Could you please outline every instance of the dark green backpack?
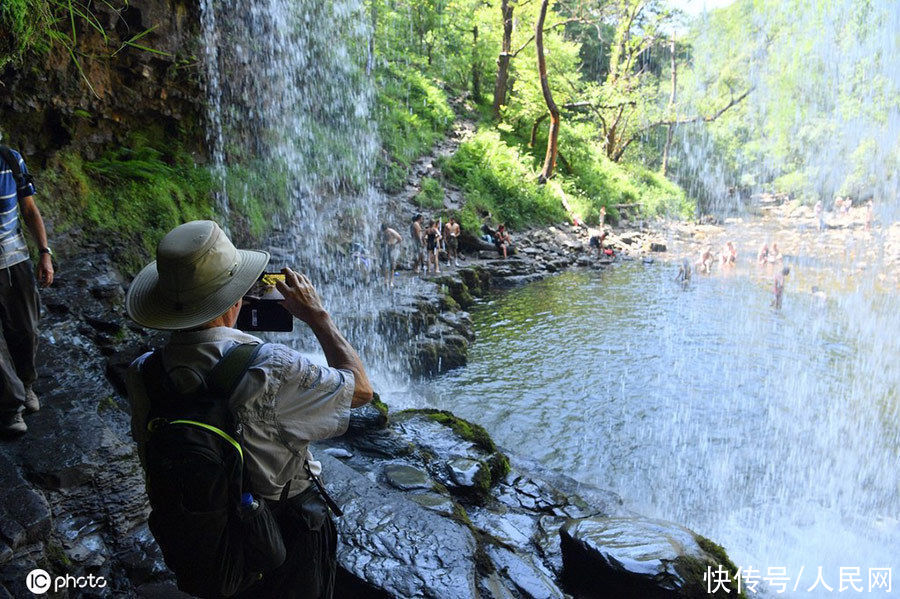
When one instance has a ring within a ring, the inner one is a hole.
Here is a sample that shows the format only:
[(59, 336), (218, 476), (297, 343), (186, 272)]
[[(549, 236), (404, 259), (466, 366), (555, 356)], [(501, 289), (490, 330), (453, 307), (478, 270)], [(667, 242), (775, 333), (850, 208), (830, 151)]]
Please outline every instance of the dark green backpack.
[(162, 551), (167, 566), (174, 572), (180, 590), (204, 598), (228, 597), (247, 588), (285, 561), (286, 552), (276, 520), (263, 499), (258, 497), (254, 506), (242, 505), (242, 495), (250, 490), (243, 462), (240, 428), (228, 406), (229, 398), (259, 352), (260, 344), (239, 344), (229, 350), (206, 377), (205, 388), (189, 396), (176, 393), (164, 368), (158, 351), (144, 359), (141, 370), (150, 401), (148, 420), (149, 439), (145, 451), (146, 485), (151, 507), (149, 527)]

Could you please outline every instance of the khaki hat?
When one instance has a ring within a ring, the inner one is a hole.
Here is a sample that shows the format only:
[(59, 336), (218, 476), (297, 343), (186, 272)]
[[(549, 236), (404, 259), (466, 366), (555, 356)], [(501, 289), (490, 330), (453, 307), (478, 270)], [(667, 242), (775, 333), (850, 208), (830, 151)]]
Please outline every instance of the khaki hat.
[(129, 288), (126, 298), (127, 313), (135, 322), (149, 328), (167, 330), (192, 329), (220, 316), (246, 294), (264, 270), (269, 260), (268, 252), (236, 249), (222, 229), (213, 221), (192, 221), (176, 227), (161, 240), (157, 247), (157, 260), (149, 264), (137, 275)]

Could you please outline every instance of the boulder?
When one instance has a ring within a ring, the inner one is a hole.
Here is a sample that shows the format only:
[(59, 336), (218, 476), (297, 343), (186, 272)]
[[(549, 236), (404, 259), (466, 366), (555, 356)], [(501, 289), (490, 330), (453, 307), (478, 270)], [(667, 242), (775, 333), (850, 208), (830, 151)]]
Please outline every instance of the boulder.
[(659, 242), (652, 242), (650, 245), (650, 250), (653, 252), (666, 252), (667, 248), (666, 244)]
[(560, 531), (561, 546), (563, 559), (563, 579), (566, 586), (586, 599), (613, 597), (625, 599), (651, 599), (724, 598), (732, 595), (720, 589), (716, 594), (708, 593), (704, 577), (709, 567), (715, 572), (720, 565), (728, 569), (732, 580), (736, 569), (720, 547), (684, 527), (665, 521), (635, 516), (609, 518), (595, 517), (568, 521)]
[(472, 599), (477, 596), (475, 580), (475, 539), (467, 527), (422, 506), (398, 492), (382, 487), (327, 454), (320, 454), (330, 493), (345, 512), (343, 516), (335, 519), (343, 541), (338, 548), (338, 561), (343, 572), (334, 596), (341, 597), (365, 596), (370, 597)]

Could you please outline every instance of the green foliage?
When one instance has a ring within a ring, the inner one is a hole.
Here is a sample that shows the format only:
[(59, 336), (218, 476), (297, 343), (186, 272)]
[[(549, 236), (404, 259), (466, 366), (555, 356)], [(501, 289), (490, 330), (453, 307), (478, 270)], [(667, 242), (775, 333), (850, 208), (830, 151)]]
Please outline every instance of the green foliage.
[[(176, 145), (169, 144), (160, 149), (144, 136), (135, 136), (129, 146), (109, 151), (95, 161), (86, 161), (73, 152), (60, 152), (42, 177), (44, 192), (40, 201), (46, 217), (52, 220), (56, 231), (81, 230), (86, 239), (105, 243), (117, 263), (128, 273), (135, 273), (154, 252), (159, 239), (175, 226), (189, 220), (217, 218), (213, 200), (218, 184), (209, 167), (196, 165), (192, 156)], [(250, 176), (255, 170), (234, 166), (225, 174), (234, 220), (246, 224), (243, 230), (233, 231), (239, 239), (259, 236), (266, 231), (272, 215), (284, 207), (286, 200), (272, 190), (280, 188), (277, 174)]]
[(717, 78), (725, 84), (718, 101), (732, 90), (754, 88), (750, 99), (692, 134), (700, 145), (710, 145), (707, 169), (726, 184), (757, 183), (772, 191), (788, 193), (809, 204), (819, 199), (830, 200), (834, 194), (860, 196), (876, 193), (886, 174), (896, 172), (896, 156), (900, 155), (898, 136), (885, 133), (892, 115), (900, 114), (900, 86), (891, 74), (894, 50), (891, 3), (832, 0), (811, 3), (801, 0), (741, 0), (696, 22), (690, 36), (693, 58), (690, 67), (679, 73), (685, 104), (702, 110), (710, 105), (709, 82)]
[(18, 61), (29, 50), (47, 51), (50, 44), (48, 33), (55, 21), (50, 11), (50, 5), (44, 0), (4, 0), (0, 5), (0, 70), (9, 62)]
[(442, 90), (419, 72), (389, 68), (378, 74), (378, 90), (375, 109), (379, 133), (386, 156), (382, 157), (380, 168), (380, 177), (384, 188), (392, 193), (401, 189), (408, 175), (409, 167), (415, 159), (428, 152), (437, 140), (446, 133), (453, 121), (454, 115)]
[(439, 210), (443, 208), (444, 196), (444, 190), (439, 181), (430, 177), (423, 177), (420, 183), (421, 189), (414, 199), (414, 203), (421, 208), (429, 210)]
[(461, 145), (456, 153), (442, 165), (443, 172), (465, 192), (466, 203), (460, 215), (461, 226), (470, 231), (477, 232), (484, 218), (489, 217), (496, 223), (505, 223), (514, 229), (532, 223), (549, 223), (565, 220), (565, 212), (558, 198), (545, 186), (539, 186), (536, 182), (536, 172), (529, 166), (527, 157), (523, 157), (517, 148), (506, 143), (495, 130), (481, 130)]

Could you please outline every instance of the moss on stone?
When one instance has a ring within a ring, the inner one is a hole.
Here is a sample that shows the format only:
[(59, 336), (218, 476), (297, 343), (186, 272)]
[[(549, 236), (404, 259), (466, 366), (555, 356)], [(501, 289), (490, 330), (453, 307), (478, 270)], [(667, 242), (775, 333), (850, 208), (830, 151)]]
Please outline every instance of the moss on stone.
[(114, 395), (109, 395), (99, 400), (97, 407), (98, 414), (101, 414), (107, 411), (114, 410), (121, 410), (120, 406), (116, 401)]
[(71, 568), (73, 564), (69, 557), (66, 554), (62, 546), (55, 541), (51, 540), (46, 543), (45, 548), (45, 554), (49, 562), (58, 570), (66, 570)]
[(510, 463), (508, 457), (504, 454), (502, 452), (496, 451), (489, 461), (490, 468), (492, 477), (495, 482), (499, 482), (508, 475), (511, 469)]
[(452, 501), (452, 519), (466, 526), (471, 529), (473, 528), (473, 524), (470, 519), (464, 507), (455, 501)]
[[(688, 599), (724, 599), (729, 598), (746, 599), (746, 595), (743, 590), (738, 593), (737, 577), (738, 569), (730, 559), (723, 548), (708, 538), (696, 534), (695, 539), (702, 550), (713, 559), (704, 559), (688, 556), (681, 556), (675, 560), (674, 565), (675, 569), (686, 582), (680, 595)], [(729, 579), (731, 583), (726, 583), (715, 593), (707, 593), (707, 584), (704, 578), (710, 567), (715, 572), (720, 565), (729, 571)], [(730, 592), (725, 590), (726, 585)]]
[(460, 309), (460, 305), (449, 292), (444, 292), (441, 298), (440, 305), (442, 311), (447, 312), (455, 312)]
[(432, 409), (411, 410), (425, 415), (430, 419), (452, 429), (457, 435), (466, 440), (471, 442), (481, 449), (489, 453), (497, 452), (497, 448), (490, 436), (484, 428), (479, 425), (469, 422), (456, 416), (448, 411)]
[(388, 405), (381, 400), (380, 396), (377, 392), (373, 392), (373, 398), (371, 404), (384, 418), (386, 423), (388, 422), (389, 414), (389, 409)]
[(719, 564), (725, 567), (734, 573), (735, 573), (739, 570), (731, 560), (722, 546), (707, 538), (697, 534), (696, 539), (698, 544), (703, 550), (714, 558), (717, 562)]

